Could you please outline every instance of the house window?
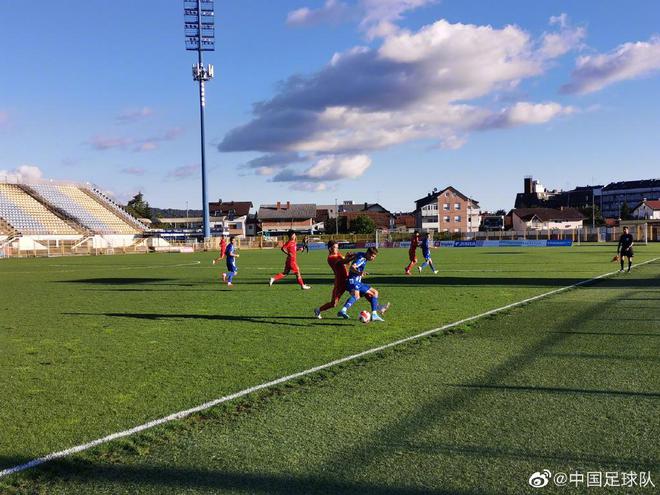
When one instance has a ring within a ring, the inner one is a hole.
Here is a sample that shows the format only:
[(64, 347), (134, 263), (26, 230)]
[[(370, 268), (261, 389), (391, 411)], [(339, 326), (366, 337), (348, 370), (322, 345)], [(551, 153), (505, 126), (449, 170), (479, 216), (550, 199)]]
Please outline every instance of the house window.
[(447, 223), (451, 222), (450, 221), (450, 217), (448, 216), (444, 216), (444, 221)]
[(460, 229), (459, 228), (455, 228), (454, 231), (455, 232), (460, 232)]
[(461, 216), (455, 216), (454, 219), (456, 222), (460, 222), (461, 220)]
[(449, 211), (450, 207), (450, 204), (448, 203), (444, 203), (443, 208), (445, 211)]
[(456, 203), (455, 202), (454, 207), (456, 210), (460, 210), (461, 209), (461, 205), (460, 203)]

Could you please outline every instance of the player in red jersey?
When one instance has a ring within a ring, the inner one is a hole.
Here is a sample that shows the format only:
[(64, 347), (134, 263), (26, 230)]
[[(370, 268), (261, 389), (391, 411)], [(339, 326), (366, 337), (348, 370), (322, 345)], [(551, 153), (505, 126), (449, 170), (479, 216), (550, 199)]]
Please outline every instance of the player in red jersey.
[(221, 239), (220, 246), (220, 255), (216, 258), (212, 260), (212, 264), (214, 265), (225, 257), (225, 253), (227, 245), (227, 242), (225, 236), (223, 235)]
[(277, 274), (269, 280), (269, 285), (272, 286), (274, 282), (279, 281), (291, 272), (295, 273), (297, 280), (297, 282), (304, 291), (312, 288), (304, 283), (296, 260), (298, 250), (296, 240), (296, 234), (292, 229), (288, 233), (289, 241), (281, 247), (281, 251), (287, 255), (285, 266), (283, 272)]
[(405, 275), (411, 275), (411, 270), (417, 262), (416, 250), (418, 246), (419, 242), (419, 232), (415, 231), (411, 238), (411, 242), (409, 250), (409, 258), (410, 262), (405, 269)]
[[(354, 260), (354, 254), (348, 253), (344, 257), (339, 251), (339, 244), (332, 239), (328, 244), (329, 255), (327, 259), (328, 264), (333, 271), (335, 276), (334, 281), (334, 285), (331, 300), (320, 307), (314, 309), (314, 313), (317, 318), (321, 319), (321, 312), (334, 308), (337, 306), (341, 297), (346, 290), (346, 284), (348, 276), (348, 271), (346, 265)], [(391, 304), (387, 303), (386, 305), (379, 308), (381, 314), (388, 310)], [(367, 294), (367, 300), (372, 299)]]

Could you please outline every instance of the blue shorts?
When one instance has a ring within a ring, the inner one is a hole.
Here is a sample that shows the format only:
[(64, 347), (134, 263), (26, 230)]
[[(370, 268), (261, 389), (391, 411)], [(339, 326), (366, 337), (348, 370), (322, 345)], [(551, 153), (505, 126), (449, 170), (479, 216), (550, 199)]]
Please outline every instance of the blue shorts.
[(429, 252), (425, 252), (424, 251), (423, 256), (425, 260), (429, 260), (431, 259), (431, 255), (430, 250)]
[(360, 295), (363, 295), (371, 289), (371, 287), (367, 284), (360, 282), (353, 283), (352, 284), (350, 280), (347, 283), (347, 291), (352, 294), (353, 292), (358, 291)]
[(227, 261), (226, 265), (229, 272), (237, 272), (238, 269), (237, 268), (235, 261), (229, 262), (231, 261)]

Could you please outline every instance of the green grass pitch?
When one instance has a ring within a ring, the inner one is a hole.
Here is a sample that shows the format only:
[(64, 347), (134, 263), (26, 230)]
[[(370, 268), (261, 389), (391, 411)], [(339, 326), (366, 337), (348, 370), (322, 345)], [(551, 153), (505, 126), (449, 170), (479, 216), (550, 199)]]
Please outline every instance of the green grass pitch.
[[(529, 476), (533, 471), (650, 470), (660, 487), (660, 456), (657, 445), (660, 418), (660, 260), (622, 274), (466, 324), (451, 333), (428, 338), (218, 407), (205, 413), (23, 473), (0, 479), (0, 493), (395, 493), (525, 493)], [(270, 288), (267, 279), (283, 267), (283, 255), (276, 251), (243, 251), (233, 289), (218, 283), (222, 267), (209, 264), (214, 253), (15, 260), (0, 261), (0, 470), (119, 431), (239, 390), (612, 271), (612, 246), (577, 246), (572, 248), (482, 249), (440, 249), (432, 252), (440, 273), (405, 276), (406, 250), (384, 250), (368, 269), (368, 280), (392, 306), (384, 324), (360, 324), (355, 318), (366, 302), (358, 302), (349, 321), (340, 320), (330, 311), (317, 321), (311, 311), (330, 297), (332, 278), (322, 251), (298, 255), (308, 291), (301, 291), (291, 276)], [(636, 263), (660, 257), (660, 245), (637, 246)]]

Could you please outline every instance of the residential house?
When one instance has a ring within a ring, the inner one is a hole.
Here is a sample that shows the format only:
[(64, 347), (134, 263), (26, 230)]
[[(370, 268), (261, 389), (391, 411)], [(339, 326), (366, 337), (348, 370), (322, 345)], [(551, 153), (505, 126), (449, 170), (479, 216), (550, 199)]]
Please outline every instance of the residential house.
[(416, 219), (416, 228), (424, 230), (438, 232), (460, 232), (469, 233), (478, 231), (480, 224), (480, 208), (478, 202), (462, 193), (453, 187), (449, 186), (439, 191), (435, 189), (424, 198), (417, 200), (415, 213)]
[(660, 220), (660, 200), (647, 200), (645, 199), (635, 207), (632, 211), (632, 216), (637, 219)]
[(284, 233), (290, 230), (302, 233), (312, 233), (317, 229), (316, 218), (316, 204), (294, 204), (288, 201), (285, 203), (278, 202), (274, 205), (261, 205), (258, 212), (258, 218), (261, 223), (261, 228), (264, 233), (278, 234)]
[(601, 212), (604, 218), (620, 218), (621, 207), (626, 203), (631, 210), (645, 199), (650, 200), (656, 200), (660, 199), (660, 179), (649, 179), (647, 180), (627, 181), (611, 183), (603, 187), (600, 199)]
[(224, 202), (220, 200), (217, 202), (209, 202), (209, 209), (211, 229), (216, 231), (220, 231), (230, 235), (234, 235), (243, 237), (249, 235), (247, 227), (247, 222), (253, 203), (249, 201), (236, 201)]
[(394, 215), (378, 203), (353, 203), (353, 201), (344, 201), (338, 208), (338, 216), (346, 218), (347, 223), (347, 227), (350, 231), (350, 223), (360, 216), (368, 216), (374, 221), (378, 229), (394, 229)]
[(513, 230), (518, 231), (532, 230), (575, 229), (582, 228), (584, 217), (577, 209), (571, 208), (551, 209), (553, 208), (521, 208), (512, 210), (508, 215), (511, 219)]

